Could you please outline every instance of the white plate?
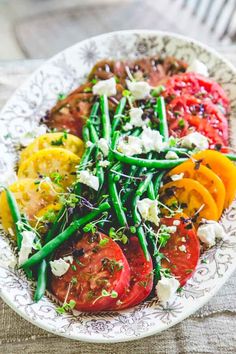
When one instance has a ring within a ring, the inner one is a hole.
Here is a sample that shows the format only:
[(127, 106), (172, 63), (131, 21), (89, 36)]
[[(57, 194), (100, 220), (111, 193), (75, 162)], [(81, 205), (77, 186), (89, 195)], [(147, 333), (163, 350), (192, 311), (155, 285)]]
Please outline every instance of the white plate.
[[(60, 316), (55, 311), (57, 304), (49, 293), (37, 304), (32, 302), (32, 295), (36, 284), (27, 281), (23, 272), (7, 266), (7, 260), (13, 253), (2, 231), (0, 238), (0, 282), (2, 299), (25, 319), (42, 328), (52, 333), (74, 339), (92, 342), (113, 342), (133, 340), (151, 335), (164, 330), (183, 320), (198, 309), (210, 299), (224, 283), (236, 267), (236, 214), (233, 205), (225, 213), (222, 219), (223, 226), (229, 237), (227, 241), (222, 241), (204, 254), (203, 258), (207, 260), (207, 264), (200, 262), (193, 277), (184, 288), (184, 292), (164, 308), (154, 299), (128, 310), (117, 312), (92, 314), (84, 313), (69, 313)], [(14, 147), (24, 133), (32, 131), (38, 125), (39, 120), (56, 101), (58, 93), (68, 93), (82, 83), (91, 68), (101, 58), (134, 58), (153, 55), (160, 53), (171, 55), (189, 62), (197, 58), (206, 64), (212, 77), (222, 85), (230, 97), (232, 106), (231, 122), (236, 113), (236, 72), (233, 66), (214, 51), (192, 40), (172, 34), (153, 31), (142, 31), (127, 31), (111, 33), (89, 39), (79, 43), (55, 56), (35, 72), (27, 81), (11, 98), (5, 106), (1, 113), (0, 124), (0, 175), (4, 174), (14, 163), (16, 154)]]

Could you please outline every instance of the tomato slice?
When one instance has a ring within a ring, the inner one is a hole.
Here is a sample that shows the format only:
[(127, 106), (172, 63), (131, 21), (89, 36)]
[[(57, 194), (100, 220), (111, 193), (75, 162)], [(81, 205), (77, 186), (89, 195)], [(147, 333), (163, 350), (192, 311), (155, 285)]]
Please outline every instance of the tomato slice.
[(228, 98), (225, 92), (221, 86), (216, 82), (213, 79), (207, 78), (197, 73), (190, 72), (186, 72), (181, 74), (175, 75), (169, 78), (166, 84), (166, 90), (164, 94), (166, 98), (167, 97), (190, 95), (194, 96), (203, 100), (208, 100), (217, 105), (219, 105), (224, 114), (229, 113), (229, 107), (230, 103)]
[(212, 103), (208, 101), (203, 101), (193, 96), (186, 95), (184, 96), (174, 98), (167, 106), (167, 116), (170, 134), (178, 137), (182, 137), (195, 130), (209, 138), (210, 147), (214, 149), (216, 145), (221, 147), (228, 146), (228, 121), (224, 114)]
[[(52, 275), (51, 280), (51, 289), (54, 294), (61, 302), (73, 300), (76, 302), (75, 308), (80, 311), (101, 311), (110, 308), (124, 292), (128, 286), (130, 281), (130, 269), (127, 260), (118, 244), (104, 234), (98, 233), (93, 235), (89, 234), (84, 235), (82, 239), (69, 246), (60, 249), (55, 255), (55, 259), (65, 256), (73, 255), (73, 263), (68, 270), (63, 276), (59, 277)], [(112, 293), (118, 296), (115, 297), (110, 296)], [(104, 297), (104, 290), (107, 295)]]
[(200, 183), (209, 191), (216, 203), (218, 210), (218, 217), (220, 218), (224, 206), (225, 196), (225, 189), (224, 185), (222, 181), (213, 171), (206, 167), (200, 164), (196, 163), (191, 159), (190, 159), (171, 170), (165, 177), (164, 181), (168, 181), (171, 180), (171, 176), (183, 173), (183, 178), (190, 178)]
[(168, 226), (172, 226), (174, 220), (179, 220), (180, 224), (176, 227), (177, 229), (175, 233), (172, 233), (170, 238), (165, 246), (160, 249), (160, 252), (164, 254), (165, 258), (162, 260), (161, 265), (165, 268), (169, 268), (171, 272), (179, 281), (182, 287), (186, 282), (192, 275), (198, 263), (199, 258), (200, 254), (200, 244), (197, 236), (196, 231), (193, 225), (186, 216), (182, 216), (179, 218), (164, 218), (160, 221), (164, 224)]
[[(160, 198), (164, 204), (170, 207), (175, 206), (176, 209), (176, 204), (182, 208), (184, 213), (193, 218), (195, 223), (197, 224), (201, 222), (202, 218), (213, 220), (218, 220), (218, 210), (215, 202), (209, 191), (198, 182), (192, 179), (188, 178), (183, 178), (183, 179), (167, 183), (160, 190)], [(163, 213), (165, 210), (163, 207)]]
[(131, 275), (130, 283), (125, 292), (111, 309), (114, 310), (119, 310), (132, 307), (138, 304), (144, 300), (150, 293), (152, 289), (153, 285), (153, 269), (152, 260), (147, 261), (144, 255), (137, 237), (133, 236), (129, 240), (128, 244), (123, 247), (123, 251), (128, 261), (130, 268)]
[(194, 159), (198, 160), (201, 164), (206, 166), (211, 169), (214, 173), (218, 175), (224, 184), (226, 193), (225, 198), (224, 207), (227, 208), (231, 204), (234, 199), (236, 195), (236, 167), (233, 162), (230, 161), (227, 157), (220, 153), (216, 151), (208, 150), (199, 152), (191, 157)]

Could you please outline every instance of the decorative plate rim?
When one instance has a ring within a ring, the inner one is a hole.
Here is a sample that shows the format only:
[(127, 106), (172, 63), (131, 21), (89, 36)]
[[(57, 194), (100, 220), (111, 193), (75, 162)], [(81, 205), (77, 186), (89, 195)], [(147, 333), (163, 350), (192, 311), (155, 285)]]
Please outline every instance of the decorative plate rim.
[[(114, 338), (94, 338), (82, 333), (75, 334), (67, 333), (63, 333), (57, 330), (53, 330), (52, 327), (45, 322), (44, 324), (38, 320), (33, 320), (22, 310), (16, 306), (8, 298), (1, 288), (0, 291), (0, 296), (5, 303), (13, 309), (16, 313), (29, 322), (48, 332), (70, 339), (93, 343), (111, 343), (126, 342), (143, 338), (159, 333), (175, 325), (194, 313), (205, 304), (213, 297), (229, 278), (236, 268), (236, 263), (230, 265), (230, 269), (226, 272), (213, 288), (213, 289), (204, 295), (202, 299), (198, 299), (198, 303), (194, 305), (193, 309), (190, 305), (178, 318), (172, 322), (164, 325), (159, 328), (149, 329), (142, 333), (138, 336), (132, 335), (118, 339)], [(226, 59), (214, 49), (198, 41), (185, 36), (166, 31), (146, 30), (125, 30), (121, 31), (115, 31), (96, 36), (94, 36), (74, 44), (55, 55), (44, 63), (30, 75), (20, 87), (16, 89), (1, 110), (1, 114), (15, 97), (17, 94), (26, 88), (33, 79), (37, 76), (40, 71), (52, 63), (58, 58), (69, 50), (73, 50), (79, 45), (81, 46), (89, 41), (96, 41), (99, 39), (103, 39), (107, 37), (114, 36), (124, 35), (128, 34), (133, 35), (137, 34), (142, 35), (152, 35), (158, 37), (163, 37), (167, 36), (172, 39), (181, 40), (188, 44), (196, 45), (224, 63), (235, 75), (236, 73), (236, 69), (231, 62)], [(120, 311), (119, 314), (126, 313), (126, 311)]]

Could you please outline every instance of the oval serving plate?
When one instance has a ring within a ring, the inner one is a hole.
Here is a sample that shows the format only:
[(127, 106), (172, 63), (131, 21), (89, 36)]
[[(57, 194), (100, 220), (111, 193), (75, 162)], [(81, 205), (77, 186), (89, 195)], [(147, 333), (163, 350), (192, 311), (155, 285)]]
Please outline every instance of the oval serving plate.
[[(91, 314), (75, 312), (58, 315), (56, 311), (57, 304), (50, 292), (38, 303), (33, 303), (32, 296), (35, 284), (27, 281), (23, 272), (13, 267), (15, 259), (14, 252), (8, 242), (2, 230), (0, 234), (0, 293), (3, 300), (22, 317), (36, 325), (52, 333), (73, 339), (91, 342), (118, 342), (132, 340), (148, 336), (160, 332), (177, 323), (193, 313), (208, 301), (227, 280), (236, 267), (236, 201), (224, 214), (221, 220), (228, 236), (227, 240), (219, 242), (202, 256), (205, 262), (200, 262), (194, 275), (174, 301), (170, 302), (164, 307), (159, 304), (157, 299), (153, 299), (128, 310), (117, 312)], [(0, 168), (0, 174), (6, 173), (14, 165), (16, 158), (15, 147), (22, 135), (35, 129), (40, 124), (40, 118), (44, 116), (47, 110), (53, 106), (59, 93), (68, 93), (82, 83), (92, 67), (99, 59), (106, 58), (118, 59), (125, 58), (134, 58), (153, 55), (157, 53), (174, 56), (189, 63), (196, 57), (207, 65), (210, 75), (223, 86), (230, 98), (232, 110), (231, 117), (231, 144), (234, 144), (233, 138), (234, 126), (233, 117), (236, 116), (236, 71), (233, 66), (214, 51), (193, 40), (169, 33), (139, 30), (110, 33), (83, 41), (69, 48), (55, 56), (36, 71), (27, 81), (11, 98), (2, 110), (0, 117), (0, 149), (1, 153)]]

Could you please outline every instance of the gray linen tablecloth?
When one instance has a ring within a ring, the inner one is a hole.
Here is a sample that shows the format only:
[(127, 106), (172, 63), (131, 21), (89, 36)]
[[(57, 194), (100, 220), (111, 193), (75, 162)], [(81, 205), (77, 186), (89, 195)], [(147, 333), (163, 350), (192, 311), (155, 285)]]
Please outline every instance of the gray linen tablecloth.
[[(16, 314), (5, 304), (0, 299), (0, 354), (5, 354), (58, 353), (69, 354), (76, 353), (91, 354), (112, 353), (121, 354), (130, 353), (144, 354), (155, 353), (165, 354), (188, 353), (210, 353), (214, 354), (223, 353), (236, 353), (236, 273), (235, 273), (213, 299), (205, 306), (189, 318), (166, 331), (154, 336), (136, 341), (113, 344), (92, 344), (74, 341), (55, 336), (40, 329), (25, 321)], [(0, 108), (12, 93), (25, 79), (34, 70), (44, 61), (33, 60), (28, 61), (0, 62)], [(236, 48), (229, 47), (219, 50), (236, 65)]]

